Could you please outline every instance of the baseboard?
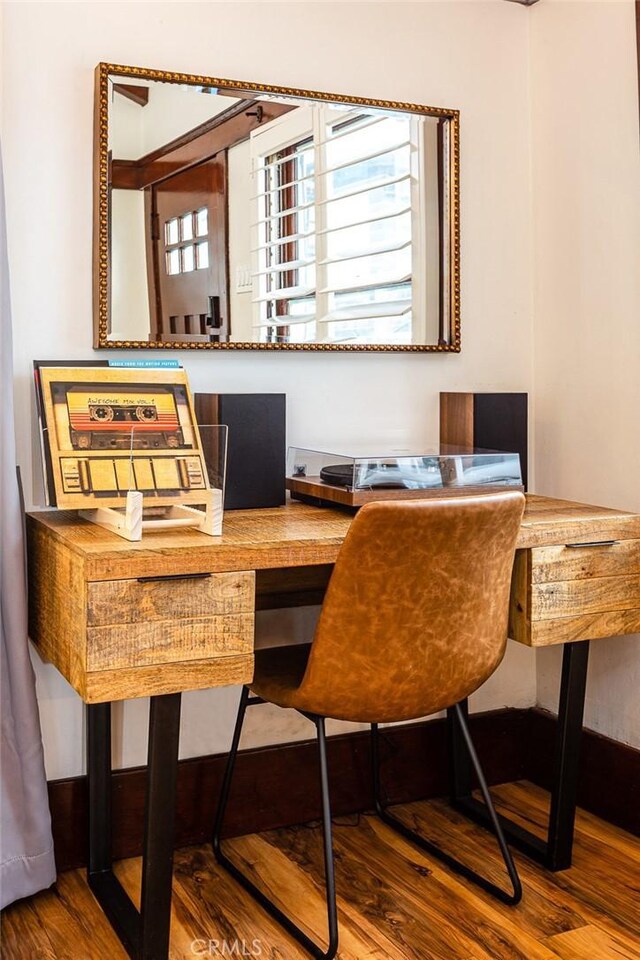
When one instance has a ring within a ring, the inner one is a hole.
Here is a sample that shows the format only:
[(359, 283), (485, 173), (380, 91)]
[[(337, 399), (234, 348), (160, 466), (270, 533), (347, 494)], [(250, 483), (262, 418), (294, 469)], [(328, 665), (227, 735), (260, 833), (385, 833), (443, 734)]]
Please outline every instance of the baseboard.
[[(239, 755), (227, 820), (229, 836), (275, 828), (318, 818), (320, 807), (315, 743), (307, 741), (243, 751)], [(385, 790), (392, 801), (403, 802), (446, 794), (447, 788), (446, 726), (442, 719), (382, 729)], [(227, 755), (213, 755), (184, 760), (179, 763), (177, 794), (176, 847), (208, 841)], [(506, 709), (472, 716), (472, 732), (490, 783), (520, 779), (525, 775), (522, 745), (528, 726), (527, 710)], [(328, 760), (332, 777), (332, 805), (336, 816), (354, 813), (372, 807), (369, 761), (369, 738), (367, 733), (352, 733), (328, 738)], [(49, 782), (49, 793), (57, 868), (61, 871), (86, 864), (87, 808), (86, 776)], [(113, 772), (113, 845), (115, 859), (141, 854), (144, 811), (144, 767)]]
[[(584, 729), (581, 747), (578, 806), (635, 835), (640, 837), (640, 750), (601, 735), (592, 730)], [(554, 715), (539, 709), (532, 709), (530, 713), (529, 731), (530, 757), (530, 767), (527, 778), (546, 789), (550, 789), (553, 773), (553, 747), (557, 721)]]
[[(243, 751), (239, 756), (226, 829), (229, 836), (275, 828), (318, 818), (320, 806), (315, 743), (308, 741)], [(555, 718), (540, 710), (506, 709), (471, 716), (471, 730), (490, 785), (527, 778), (547, 788), (552, 773)], [(640, 752), (594, 733), (584, 731), (579, 804), (622, 828), (640, 835)], [(447, 794), (446, 723), (440, 719), (383, 729), (384, 787), (391, 802), (406, 802)], [(176, 829), (176, 846), (206, 842), (209, 838), (226, 758), (225, 754), (184, 760), (179, 763)], [(369, 739), (366, 732), (329, 737), (328, 750), (334, 815), (358, 813), (372, 806), (369, 759)], [(86, 864), (87, 804), (86, 777), (79, 777), (49, 782), (49, 793), (57, 868), (61, 871)], [(144, 767), (113, 772), (113, 842), (115, 859), (141, 854), (144, 807)]]

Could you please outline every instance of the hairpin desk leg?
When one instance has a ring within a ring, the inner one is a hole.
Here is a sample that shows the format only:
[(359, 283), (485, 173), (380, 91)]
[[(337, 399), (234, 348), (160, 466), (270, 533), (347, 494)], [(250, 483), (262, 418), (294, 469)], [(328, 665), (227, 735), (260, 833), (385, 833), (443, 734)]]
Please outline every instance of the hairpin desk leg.
[(87, 705), (87, 761), (89, 796), (89, 844), (88, 879), (91, 889), (132, 960), (164, 960), (168, 957), (169, 943), (178, 749), (181, 695), (177, 693), (151, 697), (150, 708), (148, 761), (146, 790), (142, 876), (141, 909), (137, 910), (112, 870), (111, 805), (111, 703)]
[[(563, 658), (549, 823), (547, 840), (542, 840), (503, 816), (498, 816), (506, 837), (515, 847), (553, 871), (563, 870), (571, 866), (579, 766), (579, 758), (585, 698), (589, 648), (589, 640), (563, 644)], [(471, 768), (466, 759), (455, 717), (455, 710), (447, 711), (451, 755), (450, 764), (450, 798), (454, 807), (482, 826), (490, 827), (490, 819), (485, 805), (472, 796)]]

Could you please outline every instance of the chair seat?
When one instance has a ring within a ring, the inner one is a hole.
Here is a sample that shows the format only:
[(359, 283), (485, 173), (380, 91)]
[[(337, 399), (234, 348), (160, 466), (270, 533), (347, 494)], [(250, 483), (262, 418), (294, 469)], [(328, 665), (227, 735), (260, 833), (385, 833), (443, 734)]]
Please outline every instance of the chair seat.
[(297, 692), (304, 676), (311, 648), (311, 643), (305, 643), (257, 650), (255, 656), (255, 671), (254, 678), (250, 685), (251, 692), (265, 700), (285, 708), (298, 708)]

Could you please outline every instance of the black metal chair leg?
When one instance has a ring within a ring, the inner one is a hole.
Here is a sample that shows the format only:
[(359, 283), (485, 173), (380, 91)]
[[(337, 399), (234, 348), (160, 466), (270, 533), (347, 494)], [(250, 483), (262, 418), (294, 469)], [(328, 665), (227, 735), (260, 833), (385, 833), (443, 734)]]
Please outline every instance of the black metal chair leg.
[(278, 923), (316, 960), (333, 960), (338, 950), (338, 928), (331, 818), (324, 718), (309, 716), (316, 726), (318, 740), (322, 811), (327, 912), (328, 918), (329, 942), (325, 951), (310, 939), (291, 919), (230, 861), (221, 848), (221, 834), (247, 705), (264, 702), (257, 698), (250, 697), (249, 688), (244, 686), (242, 693), (236, 725), (224, 777), (214, 828), (212, 844), (216, 860), (258, 903)]
[[(564, 643), (557, 730), (555, 740), (555, 768), (551, 789), (551, 803), (546, 837), (542, 838), (500, 814), (498, 818), (504, 834), (512, 846), (522, 851), (530, 858), (554, 872), (571, 867), (579, 769), (579, 762), (590, 640)], [(453, 758), (450, 793), (452, 806), (473, 821), (488, 829), (493, 829), (492, 819), (486, 805), (472, 796), (471, 767), (454, 708), (447, 710), (451, 752)]]
[(493, 805), (483, 772), (473, 745), (463, 712), (457, 704), (455, 708), (455, 717), (472, 764), (475, 770), (486, 805), (489, 810), (493, 827), (510, 880), (513, 892), (510, 894), (451, 856), (407, 826), (388, 812), (388, 807), (383, 803), (380, 776), (379, 733), (377, 724), (371, 724), (373, 783), (375, 810), (381, 820), (406, 839), (445, 864), (453, 871), (469, 880), (504, 903), (514, 906), (521, 901), (522, 889), (518, 874)]
[(330, 799), (326, 744), (325, 720), (321, 716), (315, 719), (318, 739), (322, 809), (323, 836), (327, 913), (329, 936), (329, 945), (327, 951), (322, 955), (328, 960), (332, 960), (337, 952), (338, 944), (338, 928), (335, 877), (335, 867), (333, 849)]
[[(471, 797), (472, 793), (472, 780), (471, 761), (465, 744), (460, 725), (456, 718), (456, 705), (447, 709), (447, 724), (448, 746), (450, 799), (453, 806), (461, 799)], [(468, 718), (468, 700), (465, 699), (458, 704), (465, 718)]]
[(222, 825), (228, 801), (231, 783), (243, 725), (250, 694), (248, 686), (243, 686), (239, 706), (232, 742), (223, 779), (219, 801), (214, 824), (212, 843), (214, 853), (219, 862), (222, 855), (220, 848)]

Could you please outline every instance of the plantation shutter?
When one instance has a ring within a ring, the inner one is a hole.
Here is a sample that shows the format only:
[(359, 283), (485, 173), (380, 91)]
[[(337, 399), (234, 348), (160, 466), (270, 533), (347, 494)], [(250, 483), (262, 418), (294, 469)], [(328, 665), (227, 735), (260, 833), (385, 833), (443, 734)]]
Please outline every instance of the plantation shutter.
[(415, 221), (420, 209), (417, 172), (419, 118), (354, 107), (342, 109), (327, 105), (313, 105), (288, 114), (252, 134), (252, 156), (254, 183), (254, 326), (256, 338), (263, 341), (316, 342), (412, 342), (416, 243)]

